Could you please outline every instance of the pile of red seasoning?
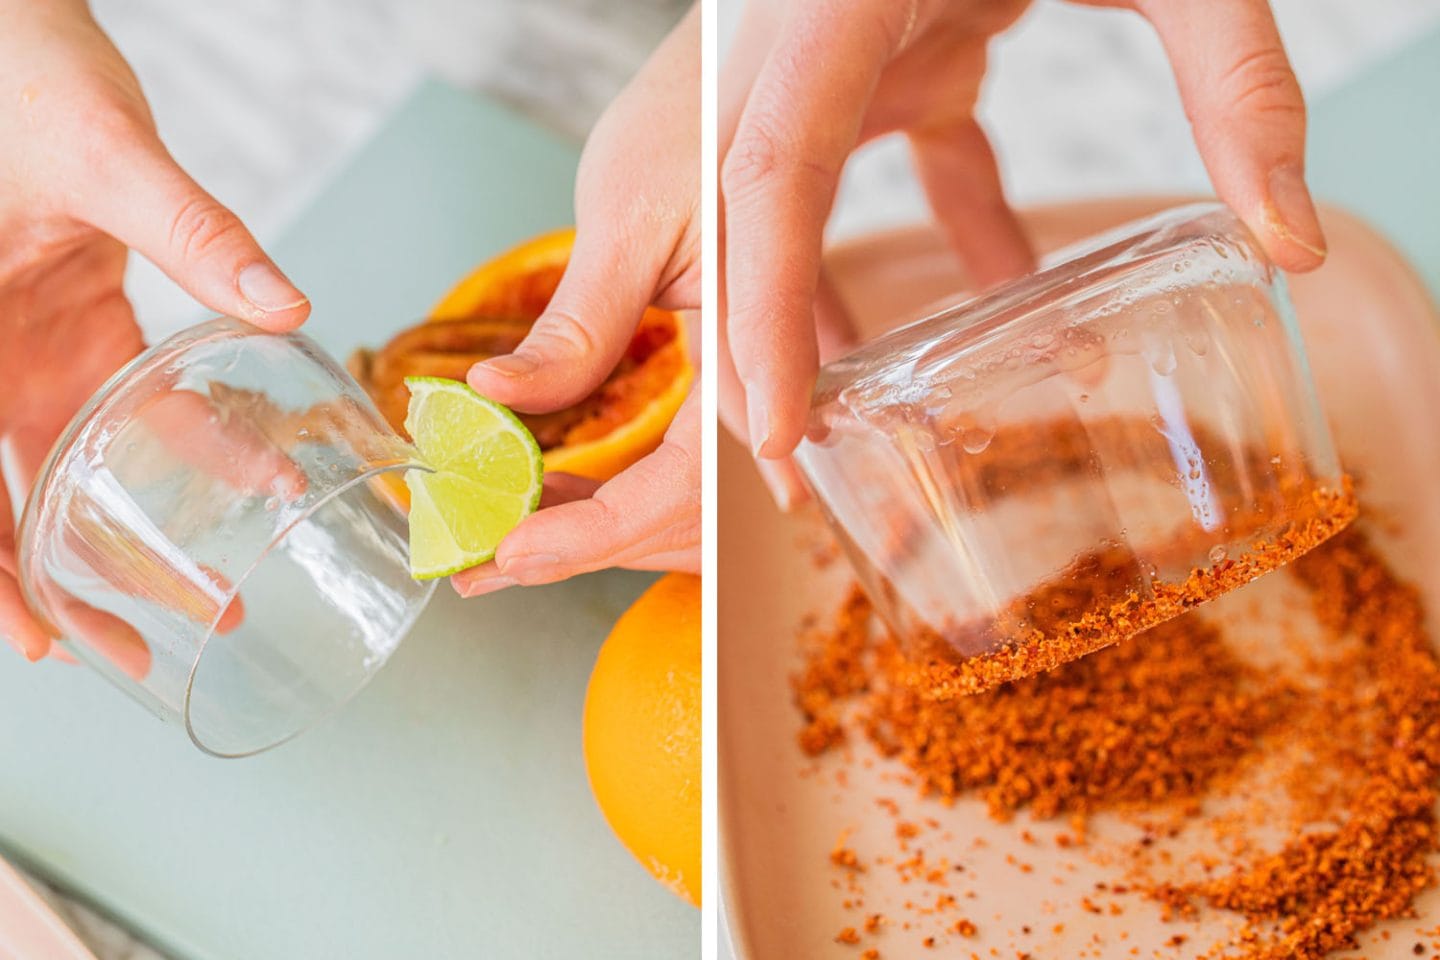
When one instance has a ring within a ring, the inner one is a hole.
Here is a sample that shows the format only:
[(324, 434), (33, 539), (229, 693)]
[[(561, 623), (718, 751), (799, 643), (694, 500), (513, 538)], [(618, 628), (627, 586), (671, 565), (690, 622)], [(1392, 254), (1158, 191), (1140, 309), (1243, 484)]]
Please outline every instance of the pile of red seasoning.
[[(1228, 839), (1199, 871), (1148, 859), (1140, 847), (1110, 890), (1144, 894), (1166, 917), (1185, 918), (1207, 909), (1238, 919), (1203, 955), (1250, 960), (1309, 959), (1356, 947), (1356, 936), (1383, 920), (1412, 915), (1415, 896), (1435, 882), (1429, 858), (1437, 844), (1436, 804), (1440, 797), (1440, 668), (1418, 592), (1396, 575), (1360, 529), (1349, 529), (1301, 557), (1275, 576), (1294, 578), (1326, 639), (1282, 670), (1266, 668), (1243, 654), (1245, 640), (1224, 623), (1194, 611), (1164, 622), (1141, 636), (983, 693), (942, 699), (909, 655), (915, 647), (885, 634), (859, 590), (850, 593), (831, 624), (805, 637), (805, 662), (794, 684), (804, 721), (799, 743), (815, 755), (858, 733), (909, 769), (925, 794), (941, 799), (980, 795), (997, 821), (1024, 809), (1040, 818), (1069, 815), (1078, 823), (1099, 810), (1150, 811), (1208, 827)], [(1247, 838), (1246, 827), (1207, 810), (1205, 799), (1225, 796), (1248, 764), (1284, 753), (1294, 761), (1281, 787), (1288, 817), (1263, 813), (1268, 827), (1285, 827), (1281, 840)], [(1076, 610), (1087, 609), (1110, 588), (1101, 567), (1066, 596)], [(877, 932), (862, 925), (843, 939), (876, 952)], [(912, 854), (924, 863), (944, 862), (954, 844)], [(856, 875), (855, 854), (847, 849), (835, 869)], [(1196, 933), (1172, 936), (1170, 946), (1195, 949)]]

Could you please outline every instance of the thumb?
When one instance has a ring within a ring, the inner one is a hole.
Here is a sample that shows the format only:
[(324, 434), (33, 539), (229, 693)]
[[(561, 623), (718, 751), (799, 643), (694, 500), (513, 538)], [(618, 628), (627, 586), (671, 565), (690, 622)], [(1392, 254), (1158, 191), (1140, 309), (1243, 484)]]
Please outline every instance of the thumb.
[(94, 182), (93, 193), (82, 196), (75, 215), (141, 253), (196, 299), (214, 311), (245, 320), (275, 333), (297, 328), (309, 314), (310, 302), (277, 268), (236, 215), (211, 196), (177, 165), (156, 134), (137, 125), (109, 144), (112, 153)]
[(653, 295), (662, 264), (650, 268), (632, 246), (603, 236), (581, 223), (568, 266), (545, 311), (513, 353), (481, 362), (470, 369), (467, 380), (478, 393), (527, 412), (549, 412), (574, 404), (594, 390), (619, 363), (631, 341)]

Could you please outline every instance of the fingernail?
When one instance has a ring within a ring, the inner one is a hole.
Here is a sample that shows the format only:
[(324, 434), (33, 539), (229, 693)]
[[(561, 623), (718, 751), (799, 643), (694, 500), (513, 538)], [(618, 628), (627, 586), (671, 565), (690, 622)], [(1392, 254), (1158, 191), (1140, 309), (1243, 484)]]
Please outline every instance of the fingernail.
[(500, 590), (519, 585), (518, 581), (511, 577), (503, 575), (497, 575), (479, 579), (463, 581), (452, 578), (452, 586), (461, 597), (471, 598), (495, 592)]
[(747, 423), (752, 452), (755, 457), (761, 457), (763, 449), (770, 439), (771, 425), (767, 402), (762, 393), (747, 387)]
[(519, 353), (500, 356), (485, 361), (481, 364), (485, 369), (493, 371), (507, 377), (515, 377), (528, 375), (536, 371), (538, 364), (529, 357)]
[(504, 575), (526, 583), (553, 579), (560, 562), (557, 556), (549, 554), (533, 554), (514, 558), (504, 563), (502, 568)]
[(1276, 236), (1294, 243), (1310, 253), (1323, 258), (1327, 252), (1317, 213), (1300, 169), (1291, 165), (1271, 171), (1268, 183), (1269, 194), (1266, 215), (1267, 226)]
[(237, 284), (242, 295), (253, 305), (263, 312), (279, 312), (292, 309), (306, 303), (308, 299), (271, 265), (257, 261), (243, 268), (238, 275)]
[(791, 487), (784, 477), (772, 475), (772, 471), (766, 469), (769, 463), (763, 462), (759, 464), (761, 475), (774, 501), (782, 512), (789, 513), (794, 505), (794, 497)]

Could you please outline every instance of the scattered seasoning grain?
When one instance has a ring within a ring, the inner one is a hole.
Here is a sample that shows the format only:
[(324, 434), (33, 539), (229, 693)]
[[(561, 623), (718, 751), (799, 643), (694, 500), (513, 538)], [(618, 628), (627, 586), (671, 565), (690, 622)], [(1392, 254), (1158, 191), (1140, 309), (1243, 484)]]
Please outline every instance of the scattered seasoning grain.
[(1362, 535), (1352, 530), (1294, 565), (1294, 573), (1310, 592), (1316, 618), (1337, 636), (1352, 635), (1358, 642), (1317, 667), (1319, 718), (1345, 717), (1348, 723), (1368, 711), (1376, 714), (1376, 736), (1344, 743), (1332, 720), (1311, 731), (1306, 746), (1343, 771), (1356, 787), (1329, 819), (1334, 828), (1299, 832), (1279, 850), (1237, 864), (1229, 875), (1195, 884), (1155, 888), (1152, 895), (1182, 911), (1195, 899), (1244, 914), (1249, 924), (1242, 932), (1251, 946), (1247, 958), (1315, 958), (1356, 946), (1355, 935), (1379, 921), (1412, 912), (1415, 895), (1435, 883), (1428, 857), (1436, 848), (1435, 806), (1440, 793), (1440, 663), (1425, 625), (1425, 608), (1415, 588), (1398, 580)]
[[(1134, 643), (1125, 643), (983, 694), (937, 702), (894, 640), (878, 629), (861, 594), (850, 596), (838, 627), (844, 654), (811, 675), (825, 699), (807, 701), (838, 718), (841, 702), (864, 693), (864, 708), (853, 726), (916, 773), (922, 792), (947, 799), (978, 790), (1001, 821), (1025, 806), (1041, 818), (1069, 812), (1073, 832), (1083, 835), (1087, 813), (1115, 805), (1164, 804), (1179, 817), (1203, 817), (1197, 798), (1225, 786), (1231, 773), (1271, 738), (1298, 743), (1317, 757), (1312, 771), (1302, 770), (1288, 787), (1297, 810), (1329, 810), (1328, 818), (1297, 829), (1278, 849), (1262, 850), (1232, 836), (1234, 854), (1216, 853), (1200, 881), (1127, 884), (1159, 904), (1167, 915), (1192, 915), (1198, 902), (1243, 918), (1231, 942), (1213, 947), (1206, 957), (1312, 960), (1357, 946), (1356, 936), (1381, 920), (1413, 912), (1416, 894), (1435, 883), (1428, 857), (1437, 847), (1436, 803), (1440, 795), (1440, 669), (1418, 591), (1398, 579), (1359, 529), (1341, 533), (1287, 567), (1310, 597), (1315, 617), (1335, 643), (1336, 653), (1302, 664), (1299, 678), (1258, 670), (1237, 655), (1216, 626), (1192, 615), (1165, 622)], [(1138, 852), (1178, 832), (1180, 826), (1157, 824), (1134, 843)], [(1075, 838), (1060, 833), (1055, 845), (1066, 850)], [(816, 634), (823, 646), (837, 634)]]
[(835, 936), (835, 942), (848, 945), (857, 945), (860, 941), (860, 937), (858, 932), (852, 927), (845, 927)]
[(865, 866), (860, 861), (857, 854), (852, 848), (844, 846), (843, 842), (833, 849), (830, 856), (831, 861), (835, 866), (856, 872), (864, 872)]

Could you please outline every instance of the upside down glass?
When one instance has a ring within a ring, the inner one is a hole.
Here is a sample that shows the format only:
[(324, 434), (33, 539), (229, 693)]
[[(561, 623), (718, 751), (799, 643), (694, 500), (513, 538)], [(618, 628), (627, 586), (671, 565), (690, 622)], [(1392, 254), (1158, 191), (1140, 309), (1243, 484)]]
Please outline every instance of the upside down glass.
[[(1001, 660), (1027, 674), (1136, 633), (1291, 559), (1348, 522), (1354, 507), (1318, 402), (1282, 277), (1233, 213), (1216, 204), (1198, 204), (1157, 215), (1060, 252), (1038, 273), (894, 330), (821, 371), (806, 436), (795, 457), (870, 596), (911, 659), (962, 671), (956, 692), (975, 692), (1009, 676), (973, 672), (978, 661)], [(1114, 590), (1077, 599), (1074, 584), (1094, 581), (1099, 570)]]
[(417, 618), (435, 586), (409, 576), (406, 525), (376, 478), (415, 466), (411, 448), (389, 427), (360, 387), (312, 341), (300, 334), (268, 335), (237, 320), (220, 319), (189, 329), (153, 347), (117, 373), (75, 417), (52, 451), (31, 492), (20, 525), (20, 575), (27, 603), (71, 651), (165, 719), (182, 722), (197, 747), (217, 756), (245, 756), (287, 740), (344, 703), (378, 671)]

